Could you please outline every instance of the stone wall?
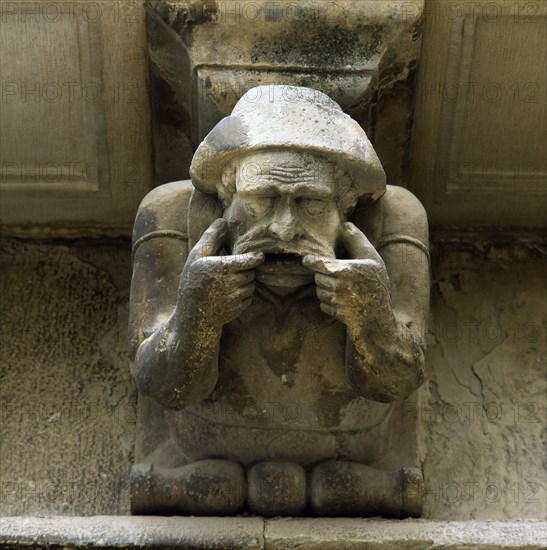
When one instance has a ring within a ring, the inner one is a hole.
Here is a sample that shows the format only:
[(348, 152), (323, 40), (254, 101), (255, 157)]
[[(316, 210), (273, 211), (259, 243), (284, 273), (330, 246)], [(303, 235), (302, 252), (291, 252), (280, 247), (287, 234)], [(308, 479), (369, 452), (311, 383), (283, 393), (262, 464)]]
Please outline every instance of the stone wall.
[[(0, 317), (2, 321), (0, 419), (1, 456), (0, 505), (3, 515), (113, 515), (129, 513), (127, 478), (132, 458), (136, 396), (126, 356), (126, 329), (131, 268), (129, 242), (26, 243), (6, 240), (1, 246)], [(544, 259), (531, 244), (508, 247), (445, 245), (438, 243), (433, 250), (433, 285), (428, 357), (429, 379), (421, 408), (404, 411), (419, 418), (427, 493), (425, 516), (432, 519), (543, 519), (546, 507), (545, 466), (545, 306)]]
[(428, 396), (418, 413), (421, 421), (424, 450), (424, 470), (427, 492), (425, 516), (447, 519), (542, 518), (546, 512), (545, 459), (545, 343), (546, 327), (545, 286), (545, 258), (523, 246), (512, 248), (477, 245), (473, 247), (436, 247), (433, 252), (432, 294), (428, 357), (429, 383), (426, 388)]
[(11, 241), (1, 248), (0, 316), (2, 325), (0, 352), (1, 376), (1, 508), (3, 514), (128, 514), (128, 493), (127, 482), (133, 446), (133, 423), (136, 394), (128, 369), (126, 337), (128, 290), (131, 273), (129, 243), (95, 246), (36, 245)]

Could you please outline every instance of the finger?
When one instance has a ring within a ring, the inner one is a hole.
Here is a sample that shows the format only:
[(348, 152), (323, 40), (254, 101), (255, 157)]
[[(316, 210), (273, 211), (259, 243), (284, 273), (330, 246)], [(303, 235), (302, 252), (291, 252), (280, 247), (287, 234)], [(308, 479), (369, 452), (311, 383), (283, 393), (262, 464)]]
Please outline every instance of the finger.
[(226, 220), (220, 218), (215, 220), (203, 234), (200, 239), (192, 249), (188, 257), (187, 262), (188, 265), (204, 257), (212, 256), (216, 256), (222, 248), (228, 234), (228, 224)]
[(227, 277), (233, 277), (234, 281), (237, 286), (242, 286), (253, 282), (255, 278), (255, 274), (254, 269), (248, 269), (245, 271), (238, 271), (234, 273), (230, 273)]
[(252, 295), (251, 297), (247, 298), (241, 302), (240, 306), (239, 306), (241, 311), (242, 311), (249, 307), (251, 304), (253, 300), (253, 299)]
[(224, 298), (224, 302), (228, 308), (232, 308), (236, 307), (244, 300), (251, 297), (253, 293), (239, 288), (231, 292)]
[(253, 297), (253, 293), (245, 293), (238, 291), (231, 293), (227, 298), (226, 303), (227, 308), (232, 310), (240, 308), (242, 304), (252, 301)]
[(328, 305), (335, 306), (335, 298), (334, 294), (330, 291), (325, 290), (321, 288), (317, 288), (317, 292), (316, 292), (318, 297), (321, 302)]
[(348, 222), (343, 225), (342, 232), (342, 241), (347, 251), (353, 259), (363, 259), (382, 260), (378, 253), (363, 232), (361, 232), (352, 222)]
[(337, 261), (330, 258), (308, 255), (306, 255), (302, 261), (303, 266), (316, 272), (317, 273), (321, 273), (327, 275), (331, 275), (337, 272)]
[(336, 318), (336, 311), (335, 307), (321, 302), (320, 305), (320, 309), (325, 313), (331, 316)]
[(252, 297), (255, 291), (255, 286), (254, 282), (244, 286), (239, 289), (238, 288), (237, 294), (242, 300), (247, 298)]
[(254, 280), (255, 276), (254, 270), (248, 270), (240, 272), (230, 273), (223, 276), (223, 280), (227, 287), (235, 288), (244, 286), (250, 283)]
[(333, 291), (337, 289), (339, 285), (338, 280), (333, 276), (329, 275), (325, 275), (321, 273), (316, 273), (315, 278), (316, 286), (320, 288), (324, 288), (324, 289)]
[(225, 256), (221, 257), (222, 265), (223, 270), (227, 273), (241, 272), (254, 269), (264, 263), (264, 253), (251, 252), (253, 253), (248, 253), (231, 256)]

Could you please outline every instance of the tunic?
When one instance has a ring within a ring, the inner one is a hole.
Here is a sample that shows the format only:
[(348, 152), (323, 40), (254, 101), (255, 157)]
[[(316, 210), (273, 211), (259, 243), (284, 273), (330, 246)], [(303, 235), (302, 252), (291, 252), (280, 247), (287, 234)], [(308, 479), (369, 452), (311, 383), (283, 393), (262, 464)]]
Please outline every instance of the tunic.
[(225, 326), (221, 340), (218, 383), (209, 398), (182, 411), (166, 413), (172, 432), (183, 453), (191, 459), (224, 458), (248, 464), (258, 461), (281, 458), (305, 465), (328, 459), (351, 460), (369, 464), (381, 458), (389, 446), (389, 425), (393, 404), (372, 402), (358, 395), (347, 383), (345, 366), (346, 330), (344, 324), (321, 312), (313, 284), (286, 298), (280, 298), (258, 283), (253, 302), (239, 318)]

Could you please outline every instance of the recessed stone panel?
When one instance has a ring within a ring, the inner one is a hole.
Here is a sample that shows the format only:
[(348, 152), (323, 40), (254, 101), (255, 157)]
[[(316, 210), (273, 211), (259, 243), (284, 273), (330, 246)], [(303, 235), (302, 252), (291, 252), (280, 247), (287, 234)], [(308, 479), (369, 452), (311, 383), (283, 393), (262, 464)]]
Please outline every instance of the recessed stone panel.
[(4, 16), (0, 41), (2, 52), (2, 124), (0, 128), (0, 149), (2, 160), (0, 185), (3, 191), (87, 191), (96, 192), (108, 185), (109, 176), (102, 74), (101, 31), (100, 23), (85, 20), (81, 13), (55, 5), (58, 11), (45, 13), (36, 8), (27, 11), (19, 17)]
[(444, 3), (434, 0), (428, 5), (425, 13), (426, 29), (417, 95), (417, 119), (413, 141), (413, 189), (425, 204), (433, 226), (542, 227), (546, 216), (547, 168), (545, 163), (547, 112), (547, 68), (544, 62), (547, 53), (545, 4), (537, 1), (522, 3), (509, 1), (500, 3), (482, 1)]
[(128, 234), (138, 205), (152, 184), (147, 58), (144, 48), (146, 42), (145, 3), (130, 0), (121, 2), (98, 0), (37, 2), (20, 0), (0, 3), (0, 81), (0, 106), (2, 122), (0, 138), (0, 218), (3, 229), (18, 235), (52, 235), (75, 236)]

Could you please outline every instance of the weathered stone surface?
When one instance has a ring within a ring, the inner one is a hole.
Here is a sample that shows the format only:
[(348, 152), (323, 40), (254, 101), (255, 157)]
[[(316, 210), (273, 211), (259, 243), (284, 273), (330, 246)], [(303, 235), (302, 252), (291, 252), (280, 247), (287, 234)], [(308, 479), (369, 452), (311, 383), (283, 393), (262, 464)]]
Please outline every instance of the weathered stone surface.
[(219, 459), (198, 461), (176, 468), (156, 468), (152, 465), (138, 464), (131, 471), (131, 510), (134, 515), (147, 514), (225, 515), (236, 515), (243, 508), (246, 494), (246, 478), (244, 469), (237, 463)]
[[(423, 483), (421, 469), (414, 469), (414, 476), (418, 481), (416, 485), (407, 486), (407, 477), (403, 471), (385, 472), (357, 463), (341, 463), (337, 461), (320, 464), (312, 471), (310, 485), (310, 499), (313, 510), (319, 515), (328, 516), (355, 517), (363, 515), (363, 510), (367, 510), (369, 515), (380, 515), (398, 517), (420, 516), (422, 510), (423, 492)], [(404, 503), (410, 499), (415, 506), (405, 510)], [(407, 498), (407, 490), (412, 493), (411, 498)]]
[(273, 461), (265, 461), (252, 466), (248, 471), (248, 483), (247, 504), (251, 513), (268, 517), (279, 515), (299, 516), (304, 512), (307, 506), (307, 485), (306, 472), (300, 465), (289, 462)]
[(538, 550), (545, 547), (545, 524), (537, 522), (435, 522), (419, 520), (402, 521), (349, 519), (284, 519), (265, 521), (259, 518), (159, 518), (155, 517), (29, 518), (2, 518), (0, 525), (0, 543), (3, 548), (137, 548), (209, 548), (220, 549), (229, 548), (279, 550), (355, 550), (365, 548), (369, 550), (498, 550), (520, 549), (527, 550)]
[(0, 504), (3, 514), (61, 514), (72, 515), (128, 513), (128, 476), (134, 436), (135, 390), (130, 378), (126, 354), (126, 334), (129, 267), (129, 252), (124, 244), (71, 246), (22, 243), (11, 241), (1, 244), (0, 313), (2, 332), (0, 350), (1, 377), (0, 406), (1, 419)]
[(27, 236), (93, 237), (99, 235), (128, 237), (137, 207), (143, 195), (153, 187), (153, 167), (148, 74), (146, 12), (145, 1), (115, 2), (108, 0), (80, 0), (73, 2), (61, 0), (46, 4), (30, 1), (1, 2), (0, 6), (2, 22), (0, 49), (2, 53), (2, 123), (0, 127), (0, 192), (0, 224), (11, 233)]
[(27, 547), (31, 544), (33, 548), (71, 548), (76, 547), (99, 548), (143, 548), (170, 549), (181, 548), (204, 549), (221, 549), (237, 548), (252, 550), (264, 549), (263, 532), (263, 521), (258, 518), (157, 518), (104, 516), (88, 518), (16, 518), (2, 519), (0, 527), (0, 543), (4, 547)]
[(392, 521), (371, 519), (367, 520), (335, 519), (279, 519), (266, 522), (265, 535), (265, 549), (286, 550), (326, 550), (343, 548), (349, 550), (363, 549), (372, 550), (464, 550), (518, 548), (533, 550), (544, 548), (545, 538), (545, 525), (541, 523), (465, 522), (434, 522), (419, 520)]
[(418, 412), (424, 439), (427, 516), (444, 519), (527, 518), (546, 518), (545, 459), (545, 423), (546, 419), (545, 376), (546, 309), (545, 294), (545, 256), (535, 249), (486, 247), (466, 248), (439, 246), (434, 255), (432, 303), (428, 359), (430, 381), (427, 401)]
[[(449, 229), (486, 227), (511, 232), (518, 228), (544, 231), (547, 217), (547, 173), (545, 166), (547, 111), (547, 68), (536, 61), (547, 57), (546, 13), (544, 0), (515, 1), (463, 0), (427, 0), (424, 12), (424, 36), (418, 80), (416, 84), (416, 118), (411, 147), (412, 167), (409, 187), (420, 199), (426, 208), (432, 227)], [(498, 47), (503, 44), (503, 55)]]

